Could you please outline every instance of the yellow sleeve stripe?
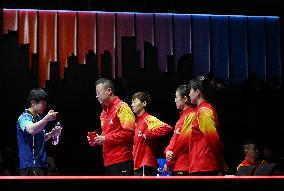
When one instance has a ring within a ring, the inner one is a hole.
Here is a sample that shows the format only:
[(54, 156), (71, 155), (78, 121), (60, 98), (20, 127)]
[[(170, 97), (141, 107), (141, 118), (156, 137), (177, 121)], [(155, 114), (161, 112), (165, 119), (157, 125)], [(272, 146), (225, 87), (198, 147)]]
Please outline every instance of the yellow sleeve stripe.
[(123, 128), (127, 129), (131, 128), (129, 129), (134, 129), (135, 119), (135, 117), (129, 106), (125, 103), (124, 102), (120, 104), (117, 111), (117, 115)]
[(216, 130), (216, 126), (214, 117), (213, 112), (211, 109), (204, 107), (202, 107), (199, 112), (198, 117), (199, 127), (201, 132), (205, 134), (208, 133), (217, 131)]
[(155, 117), (153, 116), (149, 116), (145, 118), (145, 121), (148, 127), (148, 129), (151, 129), (152, 130), (160, 127), (164, 125), (164, 124), (166, 124)]
[(182, 134), (186, 134), (186, 133), (190, 132), (190, 131), (192, 127), (192, 123), (194, 119), (195, 115), (194, 113), (190, 113), (185, 119), (183, 124), (182, 127)]

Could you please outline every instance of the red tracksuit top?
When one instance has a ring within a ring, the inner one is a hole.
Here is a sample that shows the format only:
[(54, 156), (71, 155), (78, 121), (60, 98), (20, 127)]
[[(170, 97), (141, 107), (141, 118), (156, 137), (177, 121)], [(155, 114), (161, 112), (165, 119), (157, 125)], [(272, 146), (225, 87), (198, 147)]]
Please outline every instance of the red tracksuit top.
[(171, 171), (188, 171), (189, 169), (189, 138), (192, 124), (195, 114), (195, 109), (191, 107), (190, 107), (185, 110), (181, 112), (180, 111), (180, 116), (175, 126), (174, 134), (173, 135), (168, 146), (166, 148), (164, 153), (166, 154), (167, 151), (172, 151), (173, 153), (173, 158), (171, 161), (167, 161), (167, 167), (171, 167)]
[(209, 102), (204, 101), (198, 105), (196, 109), (196, 116), (193, 123), (190, 137), (189, 148), (189, 173), (196, 172), (223, 171), (226, 166), (224, 159), (223, 152), (223, 146), (221, 142), (220, 138), (218, 134), (218, 119), (217, 114), (215, 110)]
[(237, 170), (241, 167), (253, 166), (254, 165), (257, 167), (262, 164), (266, 164), (269, 163), (265, 160), (259, 160), (254, 163), (250, 162), (250, 161), (246, 159), (242, 161), (242, 163), (237, 166)]
[(155, 117), (151, 115), (146, 112), (145, 111), (142, 115), (137, 117), (137, 121), (135, 125), (135, 134), (134, 139), (133, 154), (134, 166), (134, 170), (136, 170), (143, 166), (150, 166), (156, 168), (158, 167), (156, 158), (155, 154), (156, 146), (156, 140), (157, 138), (168, 134), (171, 132), (172, 128), (171, 126), (161, 121)]
[(106, 136), (105, 137), (105, 142), (103, 145), (103, 150), (104, 166), (108, 166), (114, 164), (127, 161), (132, 159), (132, 153), (133, 141), (135, 122), (135, 117), (127, 103), (121, 101), (116, 95), (108, 107), (104, 107), (100, 117), (101, 121), (102, 135)]

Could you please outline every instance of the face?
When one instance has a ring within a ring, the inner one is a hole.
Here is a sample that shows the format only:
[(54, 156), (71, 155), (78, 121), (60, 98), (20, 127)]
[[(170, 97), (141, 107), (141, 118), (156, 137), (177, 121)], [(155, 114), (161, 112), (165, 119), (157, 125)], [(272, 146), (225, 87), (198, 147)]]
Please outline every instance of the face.
[(32, 103), (32, 107), (34, 112), (38, 114), (42, 114), (45, 110), (46, 108), (46, 101), (42, 100), (40, 100), (37, 104), (33, 99)]
[(177, 91), (176, 90), (175, 97), (175, 101), (177, 109), (183, 110), (184, 108), (185, 103), (186, 99), (185, 101), (186, 98), (180, 95), (181, 94)]
[(134, 98), (136, 99), (132, 100), (132, 104), (131, 106), (134, 113), (138, 115), (142, 112), (140, 111), (143, 111), (145, 106), (146, 106), (146, 102), (144, 102), (142, 103), (138, 98)]
[(190, 90), (190, 95), (189, 93), (190, 99), (192, 104), (197, 104), (197, 101), (199, 97), (199, 90), (194, 90), (192, 87)]
[(256, 144), (249, 144), (247, 145), (246, 156), (249, 158), (255, 159), (259, 158), (259, 151)]
[(96, 97), (101, 105), (106, 105), (110, 99), (111, 95), (111, 91), (110, 88), (105, 88), (103, 84), (101, 83), (102, 84), (97, 84), (96, 87)]

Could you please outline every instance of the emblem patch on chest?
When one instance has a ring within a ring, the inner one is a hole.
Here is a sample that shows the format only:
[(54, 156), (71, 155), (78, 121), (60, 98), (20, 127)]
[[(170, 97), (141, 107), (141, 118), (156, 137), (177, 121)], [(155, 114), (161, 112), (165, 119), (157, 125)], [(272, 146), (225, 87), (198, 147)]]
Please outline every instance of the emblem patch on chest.
[(180, 133), (180, 128), (177, 128), (175, 132), (176, 134), (180, 134), (181, 132)]

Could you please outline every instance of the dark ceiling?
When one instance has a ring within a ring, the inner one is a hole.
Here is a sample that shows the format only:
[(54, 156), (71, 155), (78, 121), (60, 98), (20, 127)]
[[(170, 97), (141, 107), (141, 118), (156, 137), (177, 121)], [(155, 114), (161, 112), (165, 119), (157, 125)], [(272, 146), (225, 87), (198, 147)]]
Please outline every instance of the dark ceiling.
[(192, 14), (197, 13), (226, 14), (234, 14), (257, 15), (281, 15), (284, 9), (284, 0), (2, 0), (2, 8), (20, 8), (43, 9), (79, 10), (89, 10), (112, 11), (123, 12), (121, 11), (148, 12), (163, 12), (184, 13), (188, 13)]

